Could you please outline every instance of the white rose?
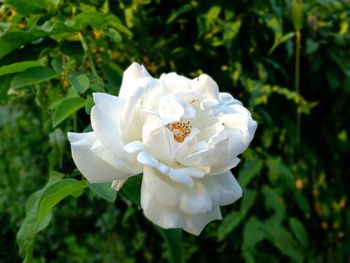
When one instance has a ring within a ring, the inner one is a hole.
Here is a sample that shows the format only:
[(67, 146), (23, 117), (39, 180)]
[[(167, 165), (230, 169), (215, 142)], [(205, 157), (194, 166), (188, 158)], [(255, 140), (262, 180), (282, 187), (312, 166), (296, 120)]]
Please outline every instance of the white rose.
[(218, 87), (214, 80), (206, 74), (192, 80), (174, 73), (164, 74), (158, 79), (152, 78), (143, 66), (133, 63), (124, 73), (121, 89), (118, 97), (100, 93), (93, 93), (95, 104), (91, 112), (91, 123), (93, 132), (85, 133), (69, 133), (73, 159), (78, 168), (90, 183), (113, 181), (113, 188), (118, 190), (129, 177), (143, 173), (141, 192), (141, 206), (146, 217), (154, 223), (164, 228), (181, 228), (190, 233), (198, 235), (211, 220), (221, 219), (220, 206), (231, 204), (242, 196), (242, 190), (230, 170), (240, 162), (237, 156), (245, 150), (253, 138), (257, 125), (246, 108), (228, 93), (219, 93)]

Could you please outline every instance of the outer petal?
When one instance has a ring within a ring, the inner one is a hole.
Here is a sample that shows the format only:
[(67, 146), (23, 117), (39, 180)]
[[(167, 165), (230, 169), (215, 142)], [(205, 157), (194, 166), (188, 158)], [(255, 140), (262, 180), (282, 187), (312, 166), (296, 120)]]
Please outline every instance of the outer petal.
[(193, 214), (188, 214), (179, 209), (175, 207), (170, 207), (160, 202), (150, 193), (143, 181), (141, 189), (141, 206), (143, 210), (145, 216), (154, 223), (166, 229), (171, 228), (182, 228), (186, 231), (190, 233), (195, 235), (199, 235), (205, 226), (211, 221), (221, 219), (221, 214), (219, 208), (215, 207), (209, 211), (203, 213)]
[(76, 165), (79, 170), (88, 181), (92, 183), (105, 182), (111, 182), (116, 179), (123, 178), (130, 176), (130, 174), (120, 169), (117, 169), (100, 158), (93, 152), (91, 151), (91, 147), (96, 143), (97, 139), (93, 131), (88, 133), (68, 133), (68, 137), (71, 144), (72, 156), (74, 161)]
[(138, 79), (140, 78), (147, 77), (151, 77), (143, 65), (137, 64), (139, 63), (133, 62), (124, 73), (123, 76), (122, 84), (119, 92), (119, 96), (123, 98), (128, 98), (133, 95), (134, 92), (136, 87), (135, 87), (133, 82)]
[(191, 91), (191, 81), (189, 78), (182, 76), (179, 75), (173, 72), (172, 73), (164, 74), (161, 75), (160, 79), (159, 79), (166, 88), (174, 92), (184, 91), (188, 92)]
[(229, 170), (224, 173), (215, 175), (211, 175), (205, 176), (202, 180), (204, 184), (205, 184), (211, 195), (211, 200), (212, 198), (213, 205), (223, 206), (224, 205), (228, 205), (232, 203), (241, 198), (242, 194), (242, 189), (233, 175)]
[(215, 99), (219, 99), (219, 89), (217, 83), (209, 76), (205, 74), (203, 74), (191, 81), (191, 90), (192, 90), (199, 93), (204, 94), (208, 97), (206, 98)]
[(143, 181), (143, 185), (152, 196), (160, 203), (166, 206), (176, 208), (188, 214), (192, 214), (205, 213), (212, 210), (212, 205), (211, 198), (210, 194), (204, 184), (198, 179), (194, 179), (194, 183), (192, 188), (187, 187), (181, 184), (177, 183), (172, 180), (167, 176), (161, 173), (157, 170), (149, 166), (144, 167)]
[(94, 131), (98, 139), (105, 147), (109, 148), (112, 152), (118, 156), (121, 153), (120, 150), (123, 146), (123, 142), (120, 136), (119, 125), (119, 120), (120, 116), (125, 104), (125, 101), (117, 97), (105, 94), (99, 93), (94, 93), (95, 106), (92, 108), (91, 115), (91, 124)]
[(126, 160), (121, 159), (117, 156), (114, 155), (108, 148), (104, 147), (102, 143), (100, 141), (96, 140), (96, 141), (90, 149), (93, 153), (97, 155), (98, 157), (117, 169), (122, 170), (131, 175), (134, 174), (138, 174), (142, 172), (142, 166), (137, 162), (135, 153), (134, 155), (130, 154), (129, 158), (125, 158)]

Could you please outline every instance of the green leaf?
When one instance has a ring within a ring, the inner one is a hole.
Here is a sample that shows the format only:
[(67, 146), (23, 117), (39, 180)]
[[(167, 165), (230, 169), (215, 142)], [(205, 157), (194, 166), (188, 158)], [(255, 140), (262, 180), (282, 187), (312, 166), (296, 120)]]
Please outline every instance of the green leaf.
[(17, 88), (40, 83), (51, 79), (56, 77), (59, 75), (55, 71), (50, 68), (49, 68), (41, 66), (40, 67), (36, 67), (28, 69), (20, 73), (14, 77), (11, 83), (11, 87), (16, 89)]
[(239, 180), (238, 180), (241, 186), (244, 187), (257, 175), (259, 174), (262, 168), (262, 162), (258, 160), (247, 160), (244, 164), (241, 171), (239, 173)]
[(91, 111), (94, 105), (95, 104), (93, 99), (91, 95), (88, 95), (86, 98), (85, 105), (85, 109), (86, 113), (90, 115), (91, 113)]
[(292, 236), (290, 232), (279, 224), (276, 224), (275, 220), (273, 219), (270, 221), (266, 221), (262, 226), (269, 240), (285, 255), (291, 258), (296, 262), (303, 262), (303, 253), (297, 245), (297, 243), (293, 237)]
[(9, 75), (2, 76), (0, 79), (0, 102), (6, 101), (8, 97), (8, 91), (10, 87), (12, 79), (13, 79), (13, 74), (9, 74)]
[(163, 238), (165, 242), (167, 248), (168, 260), (169, 263), (184, 263), (185, 261), (184, 256), (183, 237), (182, 230), (180, 229), (164, 229), (157, 226), (155, 226), (156, 228)]
[(302, 192), (298, 191), (295, 191), (293, 197), (295, 200), (298, 207), (299, 205), (299, 207), (307, 218), (309, 218), (311, 213), (311, 210), (309, 202), (307, 198), (303, 196)]
[(256, 191), (247, 189), (245, 189), (243, 193), (242, 201), (240, 209), (238, 212), (235, 211), (225, 216), (220, 225), (218, 229), (218, 240), (222, 240), (240, 224), (240, 223), (254, 203), (256, 196)]
[(275, 40), (273, 45), (270, 49), (268, 53), (270, 56), (278, 46), (290, 39), (294, 37), (295, 36), (295, 32), (290, 32), (282, 36), (275, 37)]
[(221, 6), (212, 6), (209, 10), (206, 15), (206, 17), (209, 22), (209, 23), (213, 23), (218, 17), (220, 14), (221, 10)]
[(139, 175), (129, 178), (127, 181), (122, 187), (120, 190), (120, 193), (126, 198), (134, 203), (138, 205), (140, 205), (140, 192), (142, 180), (142, 175)]
[(90, 189), (98, 196), (101, 198), (102, 198), (111, 203), (114, 203), (116, 199), (117, 195), (117, 190), (116, 192), (113, 188), (112, 190), (111, 183), (109, 182), (105, 183), (99, 183), (89, 184)]
[(52, 120), (53, 126), (54, 128), (66, 119), (85, 106), (85, 101), (83, 98), (77, 97), (72, 97), (64, 100), (60, 102), (57, 106), (57, 107), (52, 116)]
[(81, 190), (87, 187), (87, 181), (79, 181), (71, 178), (67, 178), (57, 182), (47, 187), (41, 196), (39, 206), (38, 222), (42, 221), (48, 212), (58, 203), (63, 199), (69, 195), (74, 195), (78, 192), (81, 193)]
[(298, 219), (294, 218), (290, 218), (289, 221), (289, 225), (294, 235), (301, 245), (305, 248), (306, 248), (309, 246), (309, 242), (307, 233), (303, 225)]
[(231, 232), (238, 226), (242, 219), (242, 217), (240, 213), (235, 211), (225, 216), (220, 225), (218, 229), (218, 234), (217, 232), (218, 238), (221, 241)]
[(1, 35), (0, 40), (0, 59), (12, 51), (26, 44), (46, 36), (52, 36), (57, 34), (66, 33), (72, 33), (76, 30), (67, 26), (61, 21), (56, 20), (53, 22), (49, 21), (40, 27), (34, 27), (28, 31), (22, 30), (24, 31), (10, 31), (5, 33)]
[(223, 40), (228, 50), (229, 49), (230, 49), (234, 40), (238, 34), (240, 30), (242, 22), (241, 20), (238, 20), (234, 22), (225, 22), (224, 27)]
[(274, 211), (275, 213), (276, 219), (279, 223), (286, 215), (286, 206), (284, 202), (283, 198), (280, 193), (280, 189), (270, 187), (266, 185), (261, 188), (265, 198), (265, 207)]
[(321, 43), (319, 42), (317, 42), (310, 38), (309, 37), (306, 41), (306, 48), (305, 52), (309, 55), (313, 53), (318, 50), (321, 45)]
[(122, 38), (119, 32), (116, 30), (112, 28), (109, 28), (106, 33), (106, 34), (113, 42), (117, 44), (121, 43), (122, 39)]
[(251, 217), (247, 223), (245, 225), (243, 232), (243, 236), (242, 251), (244, 251), (250, 248), (254, 247), (266, 237), (265, 233), (262, 231), (262, 227), (263, 223), (255, 217)]
[(268, 176), (269, 180), (273, 183), (275, 183), (278, 181), (284, 182), (286, 185), (294, 189), (294, 184), (293, 175), (289, 167), (283, 163), (281, 157), (275, 157), (271, 156), (267, 159), (266, 163), (268, 170)]
[(87, 185), (87, 181), (78, 181), (74, 179), (62, 179), (63, 175), (52, 171), (48, 182), (44, 188), (32, 194), (29, 198), (26, 205), (26, 215), (24, 220), (21, 225), (16, 238), (20, 254), (24, 260), (24, 262), (32, 262), (32, 254), (37, 234), (48, 226), (52, 216), (52, 208), (59, 202), (66, 197), (84, 189)]
[(0, 76), (13, 73), (21, 72), (30, 68), (42, 66), (39, 62), (35, 61), (22, 61), (24, 62), (19, 62), (4, 66), (0, 67)]
[(63, 157), (65, 149), (66, 143), (66, 139), (61, 129), (58, 128), (49, 134), (49, 141), (55, 155), (56, 159), (57, 159), (61, 167), (62, 165)]
[(88, 77), (84, 74), (78, 74), (80, 75), (73, 76), (69, 78), (69, 80), (72, 85), (78, 92), (82, 94), (89, 89), (90, 81)]
[(105, 18), (105, 14), (101, 13), (103, 12), (93, 11), (86, 11), (78, 14), (75, 18), (75, 22), (74, 27), (78, 29), (81, 29), (89, 25), (95, 28), (102, 28), (104, 24)]
[(240, 213), (242, 214), (243, 218), (247, 213), (254, 203), (257, 195), (255, 190), (245, 189), (243, 192), (242, 202), (241, 204)]
[(177, 10), (174, 10), (169, 17), (166, 22), (168, 24), (170, 24), (174, 22), (180, 16), (186, 13), (187, 13), (193, 9), (192, 3), (190, 4), (187, 3), (182, 6)]
[(58, 1), (42, 0), (34, 0), (36, 1), (28, 0), (4, 0), (4, 2), (12, 7), (19, 13), (25, 16), (29, 16), (33, 14), (36, 14), (44, 12), (46, 8), (47, 9), (57, 6), (58, 5), (54, 3)]

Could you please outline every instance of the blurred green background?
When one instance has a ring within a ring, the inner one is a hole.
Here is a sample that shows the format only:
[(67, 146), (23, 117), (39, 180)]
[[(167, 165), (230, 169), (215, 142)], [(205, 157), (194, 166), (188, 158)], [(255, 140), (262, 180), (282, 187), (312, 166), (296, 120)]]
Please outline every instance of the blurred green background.
[[(243, 155), (241, 164), (233, 171), (245, 191), (243, 198), (234, 204), (223, 208), (224, 220), (210, 223), (199, 237), (184, 234), (184, 251), (182, 257), (189, 262), (252, 262), (350, 262), (350, 217), (349, 204), (350, 182), (350, 154), (349, 141), (350, 119), (350, 0), (292, 0), (191, 1), (139, 0), (122, 1), (106, 0), (1, 0), (0, 6), (0, 262), (22, 262), (15, 236), (24, 220), (28, 230), (18, 233), (22, 256), (30, 262), (166, 262), (169, 254), (181, 253), (180, 248), (174, 252), (160, 233), (143, 215), (138, 205), (129, 201), (123, 193), (116, 198), (109, 192), (102, 200), (100, 190), (85, 186), (72, 161), (66, 135), (67, 131), (89, 130), (89, 113), (93, 104), (91, 92), (101, 91), (117, 95), (123, 71), (134, 61), (144, 64), (153, 76), (173, 71), (193, 78), (204, 72), (214, 77), (222, 91), (227, 91), (244, 103), (258, 123), (258, 130), (250, 148)], [(45, 191), (34, 193), (44, 187), (50, 175), (50, 179), (64, 176), (60, 182), (70, 182), (77, 187), (55, 198), (41, 224), (34, 227), (30, 212), (36, 201)]]

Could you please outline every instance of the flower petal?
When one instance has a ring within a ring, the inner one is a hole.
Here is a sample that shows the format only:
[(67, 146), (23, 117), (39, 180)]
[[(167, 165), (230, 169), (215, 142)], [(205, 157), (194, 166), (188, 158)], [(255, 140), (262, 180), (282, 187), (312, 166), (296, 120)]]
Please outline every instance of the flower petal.
[(219, 99), (219, 89), (217, 83), (209, 76), (205, 74), (203, 74), (198, 77), (192, 80), (191, 85), (191, 90), (192, 90), (199, 93), (204, 94), (208, 97), (207, 98), (215, 99)]
[(194, 168), (172, 168), (168, 166), (161, 162), (160, 162), (151, 155), (145, 151), (138, 153), (137, 159), (141, 164), (148, 165), (156, 169), (163, 174), (167, 176), (173, 181), (184, 185), (190, 188), (194, 187), (193, 186), (193, 181), (192, 177), (196, 178), (200, 178), (204, 176), (204, 172), (202, 170)]
[(101, 94), (94, 94), (96, 104), (91, 111), (91, 124), (94, 131), (99, 141), (106, 147), (110, 149), (114, 154), (118, 156), (121, 154), (121, 150), (123, 146), (123, 143), (120, 136), (119, 121), (120, 115), (125, 103), (124, 100), (120, 99), (120, 98), (108, 95), (102, 97)]
[(167, 206), (177, 208), (188, 214), (206, 213), (212, 209), (212, 204), (210, 196), (204, 184), (198, 179), (193, 179), (194, 183), (192, 188), (187, 187), (181, 184), (177, 183), (172, 180), (167, 176), (163, 174), (159, 171), (149, 166), (144, 167), (143, 181), (144, 185), (147, 189), (150, 194), (161, 203)]
[(214, 220), (221, 219), (221, 214), (219, 208), (215, 207), (209, 211), (204, 213), (193, 214), (189, 214), (185, 213), (181, 210), (175, 207), (170, 207), (159, 202), (149, 191), (143, 181), (141, 189), (141, 206), (143, 210), (144, 214), (149, 220), (158, 225), (166, 229), (171, 228), (182, 228), (186, 231), (190, 233), (195, 235), (199, 235), (205, 226), (210, 222)]
[(164, 120), (165, 124), (176, 121), (179, 121), (183, 118), (192, 119), (194, 118), (196, 113), (195, 110), (184, 101), (181, 100), (172, 94), (169, 94), (160, 98), (159, 103), (158, 112), (162, 119)]
[(166, 74), (162, 74), (159, 79), (166, 88), (170, 90), (175, 92), (182, 91), (187, 91), (187, 92), (191, 90), (191, 82), (192, 82), (189, 78), (182, 76), (179, 75), (173, 72)]
[(111, 182), (116, 179), (123, 178), (130, 176), (130, 174), (124, 171), (117, 169), (106, 162), (100, 158), (90, 149), (97, 139), (93, 131), (88, 133), (68, 133), (68, 137), (71, 144), (72, 157), (76, 165), (79, 170), (87, 180), (91, 183), (107, 182)]
[(242, 194), (242, 189), (233, 175), (230, 171), (226, 171), (225, 173), (213, 175), (209, 175), (205, 176), (202, 180), (206, 186), (211, 195), (211, 200), (212, 198), (213, 205), (218, 206), (228, 205), (232, 203), (241, 198)]
[(119, 180), (114, 180), (112, 183), (111, 188), (115, 190), (115, 191), (119, 191), (123, 185), (124, 185), (127, 180), (128, 179), (117, 179)]
[(143, 65), (137, 64), (139, 63), (133, 62), (127, 69), (124, 73), (123, 75), (122, 84), (119, 93), (119, 97), (124, 98), (128, 98), (133, 95), (135, 86), (134, 88), (133, 83), (136, 80), (145, 77), (151, 77)]
[(167, 163), (172, 163), (174, 158), (174, 142), (172, 133), (165, 127), (162, 121), (158, 115), (151, 112), (147, 114), (147, 118), (142, 130), (142, 139), (143, 143), (151, 154), (157, 159), (163, 161)]
[(100, 141), (96, 140), (96, 141), (90, 149), (93, 153), (94, 153), (100, 158), (109, 164), (117, 169), (124, 171), (126, 172), (124, 173), (129, 173), (130, 175), (142, 173), (142, 166), (137, 162), (136, 158), (136, 154), (133, 154), (127, 155), (122, 159), (111, 152), (108, 148), (104, 147), (102, 143)]
[(141, 140), (141, 134), (142, 128), (144, 121), (144, 115), (142, 110), (153, 110), (156, 106), (159, 97), (156, 99), (150, 100), (151, 94), (156, 93), (155, 90), (160, 90), (161, 88), (158, 81), (152, 78), (141, 78), (133, 82), (133, 88), (134, 92), (129, 97), (121, 114), (120, 121), (120, 126), (124, 128), (121, 131), (121, 135), (125, 144), (135, 140)]

